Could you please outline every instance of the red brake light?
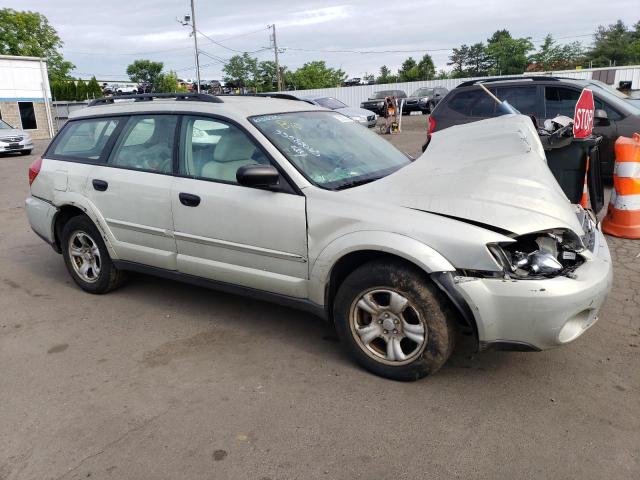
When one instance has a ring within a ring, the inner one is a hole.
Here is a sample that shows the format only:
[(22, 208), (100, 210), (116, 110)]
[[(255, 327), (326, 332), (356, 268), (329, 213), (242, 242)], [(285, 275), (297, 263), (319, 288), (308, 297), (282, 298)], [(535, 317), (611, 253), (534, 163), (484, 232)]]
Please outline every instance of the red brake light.
[(428, 135), (430, 135), (434, 132), (436, 127), (436, 122), (431, 115), (428, 118)]
[(28, 171), (29, 185), (31, 185), (37, 176), (40, 171), (42, 164), (42, 158), (36, 158), (30, 166)]

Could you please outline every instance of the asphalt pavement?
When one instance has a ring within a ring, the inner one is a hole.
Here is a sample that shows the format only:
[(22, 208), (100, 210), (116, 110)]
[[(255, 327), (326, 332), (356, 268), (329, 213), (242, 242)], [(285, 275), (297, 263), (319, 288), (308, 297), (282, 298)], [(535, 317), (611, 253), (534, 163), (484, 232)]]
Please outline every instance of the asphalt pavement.
[[(574, 344), (541, 353), (490, 352), (475, 354), (469, 341), (462, 338), (448, 364), (436, 375), (411, 384), (381, 379), (360, 369), (345, 355), (331, 327), (306, 313), (266, 303), (137, 274), (124, 287), (105, 296), (90, 296), (75, 286), (66, 271), (61, 257), (30, 231), (23, 204), (28, 193), (27, 168), (45, 146), (39, 141), (33, 156), (0, 156), (0, 479), (339, 479), (485, 479), (489, 478), (640, 479), (640, 241), (609, 238), (615, 269), (614, 287), (597, 324)], [(418, 155), (426, 128), (426, 116), (405, 117), (401, 134), (386, 137), (406, 152)]]

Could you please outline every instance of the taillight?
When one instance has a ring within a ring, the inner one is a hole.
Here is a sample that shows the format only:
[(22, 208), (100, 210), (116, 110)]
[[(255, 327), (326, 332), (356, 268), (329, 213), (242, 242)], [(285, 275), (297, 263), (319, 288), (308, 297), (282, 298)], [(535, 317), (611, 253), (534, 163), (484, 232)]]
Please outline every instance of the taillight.
[(431, 115), (428, 118), (428, 135), (430, 135), (434, 132), (436, 127), (436, 122)]
[(37, 158), (37, 159), (33, 161), (28, 170), (29, 185), (32, 185), (33, 182), (39, 173), (42, 165), (42, 158)]

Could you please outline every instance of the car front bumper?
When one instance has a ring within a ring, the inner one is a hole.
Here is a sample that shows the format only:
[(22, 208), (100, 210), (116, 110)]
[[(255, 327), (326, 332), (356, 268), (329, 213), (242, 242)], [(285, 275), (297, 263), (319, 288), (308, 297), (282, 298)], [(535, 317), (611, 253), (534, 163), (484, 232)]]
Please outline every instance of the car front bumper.
[(0, 141), (0, 153), (6, 153), (17, 152), (31, 150), (35, 147), (34, 146), (32, 140), (27, 140), (23, 139), (22, 141), (18, 142), (10, 142)]
[(575, 340), (598, 320), (598, 312), (612, 286), (612, 264), (608, 247), (603, 234), (597, 229), (593, 251), (585, 251), (586, 261), (574, 271), (574, 279), (563, 275), (555, 278), (532, 280), (511, 280), (468, 277), (456, 277), (454, 281), (456, 289), (467, 302), (475, 318), (480, 349), (495, 347), (503, 349), (530, 350), (542, 350), (557, 347)]

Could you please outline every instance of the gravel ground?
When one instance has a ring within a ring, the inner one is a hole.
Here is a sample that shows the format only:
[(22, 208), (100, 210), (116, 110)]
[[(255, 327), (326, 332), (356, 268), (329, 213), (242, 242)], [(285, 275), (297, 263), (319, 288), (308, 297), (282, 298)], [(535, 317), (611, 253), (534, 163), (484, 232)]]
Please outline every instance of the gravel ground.
[[(0, 156), (0, 479), (300, 479), (533, 478), (640, 479), (640, 242), (609, 238), (615, 267), (614, 289), (601, 313), (601, 320), (573, 345), (541, 353), (489, 352), (475, 355), (469, 342), (462, 341), (446, 366), (433, 377), (409, 384), (380, 379), (359, 369), (344, 354), (331, 327), (305, 313), (265, 303), (136, 274), (125, 287), (102, 297), (82, 293), (68, 277), (61, 258), (30, 231), (22, 204), (27, 192), (27, 168), (34, 157)], [(419, 154), (426, 128), (426, 116), (405, 117), (401, 134), (385, 137), (408, 153)]]

